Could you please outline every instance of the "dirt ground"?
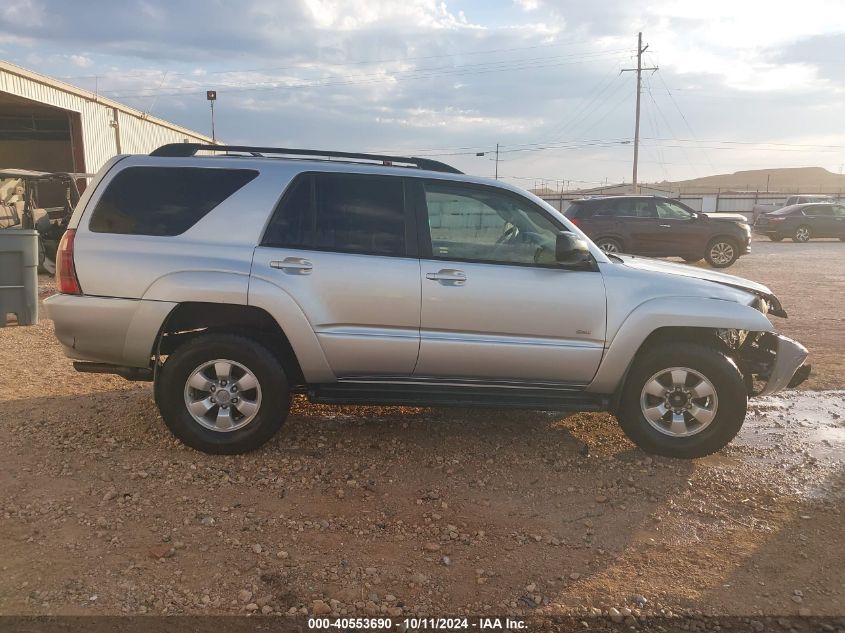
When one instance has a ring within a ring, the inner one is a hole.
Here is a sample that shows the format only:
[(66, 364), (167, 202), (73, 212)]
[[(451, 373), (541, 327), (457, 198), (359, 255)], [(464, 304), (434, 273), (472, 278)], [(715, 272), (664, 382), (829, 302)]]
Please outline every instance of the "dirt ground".
[(170, 436), (156, 412), (149, 385), (74, 372), (55, 342), (47, 319), (32, 328), (0, 328), (0, 614), (272, 614), (333, 612), (337, 614), (607, 614), (632, 617), (651, 615), (842, 615), (845, 611), (845, 547), (843, 524), (845, 433), (845, 299), (845, 243), (754, 243), (754, 252), (729, 271), (771, 285), (791, 315), (775, 324), (810, 347), (815, 373), (804, 389), (755, 401), (739, 438), (720, 454), (692, 462), (649, 457), (627, 441), (611, 416), (439, 409), (324, 407), (297, 401), (285, 429), (263, 449), (247, 456), (215, 457), (188, 450)]

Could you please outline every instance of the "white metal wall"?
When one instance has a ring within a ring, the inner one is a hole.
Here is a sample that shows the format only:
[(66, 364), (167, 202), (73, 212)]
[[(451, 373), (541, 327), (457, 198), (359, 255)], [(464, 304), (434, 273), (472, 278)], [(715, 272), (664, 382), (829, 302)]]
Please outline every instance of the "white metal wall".
[[(92, 173), (97, 171), (111, 158), (118, 153), (148, 153), (160, 145), (185, 141), (211, 143), (211, 138), (155, 118), (123, 105), (51, 79), (25, 70), (4, 62), (0, 62), (0, 91), (79, 114), (85, 161), (85, 170)], [(115, 110), (117, 114), (119, 141), (112, 123), (115, 119)]]

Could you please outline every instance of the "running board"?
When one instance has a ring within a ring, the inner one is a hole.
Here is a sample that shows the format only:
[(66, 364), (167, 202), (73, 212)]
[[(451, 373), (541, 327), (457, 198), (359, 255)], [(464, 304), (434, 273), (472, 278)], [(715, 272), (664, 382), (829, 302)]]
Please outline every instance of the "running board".
[(557, 411), (605, 411), (608, 406), (608, 397), (577, 390), (559, 389), (554, 388), (445, 385), (412, 383), (408, 384), (361, 382), (339, 382), (334, 383), (310, 385), (307, 393), (310, 401), (322, 404), (375, 405), (394, 405), (428, 407), (481, 407), (527, 409)]

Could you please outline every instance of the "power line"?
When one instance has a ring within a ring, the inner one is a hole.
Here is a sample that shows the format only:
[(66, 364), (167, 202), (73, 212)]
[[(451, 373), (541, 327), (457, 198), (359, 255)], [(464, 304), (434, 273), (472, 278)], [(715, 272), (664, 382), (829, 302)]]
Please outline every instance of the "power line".
[[(262, 72), (299, 69), (309, 64), (319, 64), (340, 67), (389, 63), (399, 63), (433, 59), (492, 54), (496, 53), (559, 47), (566, 48), (595, 41), (586, 39), (562, 43), (558, 42), (520, 47), (514, 47), (469, 51), (463, 51), (433, 55), (415, 56), (398, 58), (336, 62), (307, 60), (300, 64), (294, 65), (206, 71), (203, 76), (213, 74), (232, 74), (250, 72)], [(95, 75), (60, 76), (59, 79), (93, 79), (105, 77), (107, 75)], [(118, 73), (119, 78), (132, 77), (148, 77), (152, 72), (124, 73)], [(182, 72), (170, 72), (170, 76), (196, 76), (196, 71), (184, 71)]]
[[(330, 79), (311, 81), (305, 80), (301, 83), (281, 83), (275, 82), (271, 85), (258, 86), (242, 82), (231, 84), (217, 84), (217, 92), (249, 92), (354, 85), (364, 85), (412, 79), (424, 79), (442, 76), (459, 76), (523, 70), (542, 69), (589, 62), (609, 56), (608, 52), (583, 54), (574, 56), (558, 56), (508, 61), (487, 62), (455, 66), (445, 66), (413, 69), (389, 74), (382, 72), (365, 74), (343, 79)], [(183, 96), (204, 93), (205, 89), (200, 90), (197, 82), (195, 85), (178, 90), (174, 89), (169, 92), (161, 92), (146, 90), (140, 92), (108, 91), (102, 92), (116, 98), (137, 98), (158, 96)], [(553, 62), (558, 59), (567, 60)], [(536, 63), (545, 61), (549, 63)]]

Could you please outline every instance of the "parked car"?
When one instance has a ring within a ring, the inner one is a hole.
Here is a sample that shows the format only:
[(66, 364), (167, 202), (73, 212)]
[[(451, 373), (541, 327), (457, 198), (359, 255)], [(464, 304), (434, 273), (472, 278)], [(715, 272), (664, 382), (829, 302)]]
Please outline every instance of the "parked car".
[(185, 444), (209, 453), (238, 453), (258, 448), (274, 435), (286, 418), (292, 393), (304, 393), (312, 402), (329, 403), (612, 411), (630, 438), (647, 451), (689, 459), (719, 450), (740, 431), (749, 396), (771, 393), (804, 380), (810, 372), (805, 347), (777, 333), (767, 315), (787, 316), (779, 301), (766, 286), (721, 273), (655, 260), (605, 254), (565, 217), (536, 196), (502, 182), (465, 175), (447, 165), (424, 159), (303, 150), (180, 144), (163, 146), (148, 156), (119, 156), (109, 162), (86, 190), (59, 248), (56, 294), (45, 301), (58, 339), (78, 371), (105, 373), (154, 382), (154, 396), (165, 423)]
[(653, 196), (615, 196), (574, 200), (564, 213), (603, 250), (610, 253), (625, 253), (655, 257), (680, 257), (689, 262), (700, 261), (703, 257), (712, 267), (721, 268), (731, 266), (740, 256), (750, 252), (751, 231), (746, 218), (740, 214), (708, 214), (696, 212), (677, 200)]
[(794, 195), (787, 198), (784, 204), (758, 203), (753, 206), (753, 220), (755, 223), (762, 214), (767, 214), (780, 209), (799, 204), (814, 203), (837, 202), (835, 198), (829, 195), (819, 194), (804, 194), (800, 195)]
[(789, 236), (794, 242), (806, 242), (814, 238), (838, 238), (845, 242), (845, 205), (828, 203), (819, 204), (797, 204), (759, 217), (754, 226), (754, 231), (759, 234), (768, 236), (772, 241), (780, 241)]

